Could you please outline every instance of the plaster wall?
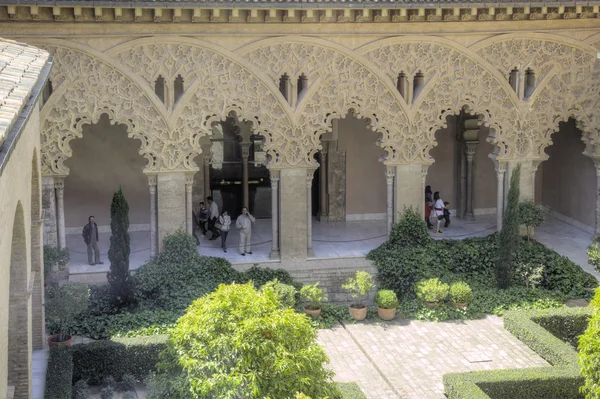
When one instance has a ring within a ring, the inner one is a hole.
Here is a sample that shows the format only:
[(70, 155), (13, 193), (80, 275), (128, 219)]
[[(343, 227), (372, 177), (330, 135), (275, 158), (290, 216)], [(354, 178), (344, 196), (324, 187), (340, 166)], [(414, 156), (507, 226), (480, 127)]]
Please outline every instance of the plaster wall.
[(473, 204), (475, 209), (496, 209), (497, 185), (497, 178), (494, 164), (489, 155), (494, 151), (494, 146), (486, 141), (489, 134), (489, 128), (481, 127), (478, 137), (479, 142), (474, 159), (474, 193)]
[(560, 130), (552, 136), (553, 144), (545, 150), (549, 155), (549, 159), (543, 163), (542, 184), (542, 204), (559, 213), (591, 227), (595, 226), (596, 174), (592, 159), (582, 154), (585, 146), (581, 140), (581, 133), (575, 126), (574, 120), (560, 124)]
[(107, 115), (103, 115), (97, 124), (83, 126), (83, 138), (71, 141), (73, 156), (65, 162), (70, 169), (70, 174), (65, 179), (65, 222), (67, 228), (83, 227), (90, 215), (94, 215), (98, 226), (110, 226), (110, 206), (114, 192), (121, 186), (130, 208), (129, 217), (130, 224), (150, 224), (150, 213), (148, 180), (143, 171), (145, 160), (138, 152), (140, 146), (139, 141), (127, 138), (126, 125), (111, 125)]
[(338, 129), (339, 150), (346, 152), (346, 215), (386, 213), (386, 188), (385, 167), (379, 160), (383, 155), (381, 148), (376, 144), (377, 134), (367, 128), (367, 120), (350, 116), (339, 120)]
[[(0, 215), (0, 274), (0, 392), (2, 396), (7, 391), (8, 353), (8, 331), (10, 280), (10, 270), (12, 239), (12, 234), (14, 225), (15, 213), (18, 203), (22, 205), (25, 228), (25, 238), (27, 251), (26, 274), (26, 281), (30, 280), (31, 262), (31, 191), (32, 172), (31, 167), (34, 152), (38, 151), (40, 144), (38, 107), (35, 108), (11, 155), (8, 163), (0, 176)], [(31, 346), (26, 350), (31, 351)]]

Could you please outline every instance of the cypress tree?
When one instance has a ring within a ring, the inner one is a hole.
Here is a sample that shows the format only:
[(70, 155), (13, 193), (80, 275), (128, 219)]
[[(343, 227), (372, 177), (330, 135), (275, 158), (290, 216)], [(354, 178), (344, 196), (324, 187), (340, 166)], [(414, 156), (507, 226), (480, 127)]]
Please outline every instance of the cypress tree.
[(129, 223), (128, 213), (129, 207), (120, 187), (114, 195), (111, 205), (111, 229), (110, 248), (108, 254), (110, 262), (110, 269), (107, 276), (110, 287), (110, 292), (115, 304), (120, 307), (131, 303), (133, 297), (132, 284), (131, 278), (129, 272), (130, 238), (128, 231)]
[(521, 240), (520, 236), (519, 209), (520, 185), (520, 173), (521, 167), (519, 163), (512, 172), (508, 197), (508, 201), (503, 220), (503, 226), (498, 236), (496, 267), (495, 267), (497, 286), (501, 289), (505, 289), (510, 286), (511, 278), (511, 268), (516, 256), (519, 246)]

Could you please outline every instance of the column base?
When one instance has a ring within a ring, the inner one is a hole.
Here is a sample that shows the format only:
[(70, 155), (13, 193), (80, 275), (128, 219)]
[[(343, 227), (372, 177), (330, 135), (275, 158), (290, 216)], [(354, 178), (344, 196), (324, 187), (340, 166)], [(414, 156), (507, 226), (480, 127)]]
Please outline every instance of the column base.
[(318, 214), (317, 216), (317, 220), (321, 221), (322, 222), (327, 222), (328, 220), (328, 216), (326, 215)]
[(315, 254), (312, 248), (308, 248), (307, 251), (307, 256), (308, 258), (315, 257)]
[(464, 218), (463, 216), (463, 220), (470, 221), (476, 220), (475, 219), (475, 217), (473, 213), (465, 213)]
[(279, 260), (280, 258), (280, 251), (278, 250), (271, 250), (270, 255), (269, 253), (269, 258), (272, 260)]

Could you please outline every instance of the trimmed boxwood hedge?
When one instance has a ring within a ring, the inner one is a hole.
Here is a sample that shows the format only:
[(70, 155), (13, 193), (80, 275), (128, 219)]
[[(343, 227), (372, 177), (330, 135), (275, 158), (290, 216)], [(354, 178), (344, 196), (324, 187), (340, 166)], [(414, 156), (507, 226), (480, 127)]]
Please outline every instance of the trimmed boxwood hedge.
[(523, 311), (507, 312), (504, 317), (504, 327), (553, 366), (553, 367), (483, 371), (464, 373), (453, 373), (444, 375), (443, 380), (446, 394), (449, 399), (507, 399), (521, 397), (532, 399), (579, 399), (584, 397), (578, 390), (584, 383), (577, 364), (577, 352), (571, 344), (578, 336), (584, 332), (591, 313), (589, 308), (558, 308), (539, 311)]
[(72, 387), (73, 367), (72, 356), (68, 347), (57, 347), (50, 350), (47, 366), (45, 389), (45, 399), (71, 399), (72, 393)]
[(71, 347), (73, 362), (73, 381), (84, 380), (91, 385), (100, 384), (104, 377), (112, 376), (119, 382), (123, 375), (129, 374), (142, 381), (150, 372), (155, 370), (160, 352), (165, 349), (168, 336), (162, 335), (131, 338), (123, 338), (111, 340), (96, 341), (86, 344), (75, 345)]

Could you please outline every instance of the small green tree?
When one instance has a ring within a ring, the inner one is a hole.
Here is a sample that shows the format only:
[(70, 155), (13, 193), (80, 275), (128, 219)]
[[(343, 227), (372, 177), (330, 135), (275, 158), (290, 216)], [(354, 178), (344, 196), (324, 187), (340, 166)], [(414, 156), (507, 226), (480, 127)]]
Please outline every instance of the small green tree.
[(592, 265), (597, 272), (600, 272), (600, 236), (598, 236), (593, 243), (589, 245), (587, 250), (588, 260), (588, 264)]
[(520, 174), (521, 168), (519, 163), (512, 172), (510, 182), (510, 186), (508, 194), (508, 202), (504, 216), (502, 229), (498, 235), (498, 249), (495, 267), (496, 280), (498, 288), (505, 289), (510, 286), (511, 278), (511, 268), (517, 254), (520, 242), (519, 227), (520, 229), (519, 216), (520, 178)]
[(594, 299), (590, 304), (592, 311), (592, 316), (589, 321), (588, 326), (584, 334), (579, 338), (578, 353), (578, 361), (581, 368), (581, 373), (584, 378), (584, 384), (580, 389), (581, 393), (585, 394), (586, 399), (600, 399), (600, 370), (598, 366), (600, 362), (600, 289), (597, 289)]
[(62, 286), (58, 286), (51, 287), (46, 293), (45, 302), (45, 314), (47, 321), (55, 325), (60, 335), (59, 342), (65, 341), (68, 333), (71, 322), (74, 317), (88, 308), (88, 304), (90, 291), (87, 285), (72, 282), (68, 282)]
[(402, 247), (413, 246), (424, 246), (433, 240), (429, 235), (426, 222), (418, 210), (413, 207), (405, 207), (397, 223), (392, 228), (388, 242), (393, 245)]
[(530, 240), (532, 233), (532, 229), (540, 226), (544, 222), (545, 218), (545, 213), (543, 209), (540, 205), (536, 204), (534, 200), (528, 199), (519, 203), (518, 212), (519, 218), (519, 222), (527, 227), (527, 233), (528, 241)]
[(364, 299), (374, 287), (374, 281), (373, 277), (370, 273), (363, 271), (357, 271), (355, 275), (347, 279), (345, 284), (342, 285), (342, 288), (352, 293), (352, 297), (356, 300), (352, 307), (359, 308), (363, 308), (367, 305), (364, 304)]
[(110, 261), (110, 269), (107, 274), (107, 278), (110, 286), (110, 292), (115, 304), (120, 307), (131, 304), (133, 298), (132, 279), (129, 272), (130, 238), (128, 231), (129, 225), (129, 221), (128, 217), (129, 207), (120, 187), (114, 195), (111, 205), (111, 229), (110, 248), (108, 253), (108, 257)]

